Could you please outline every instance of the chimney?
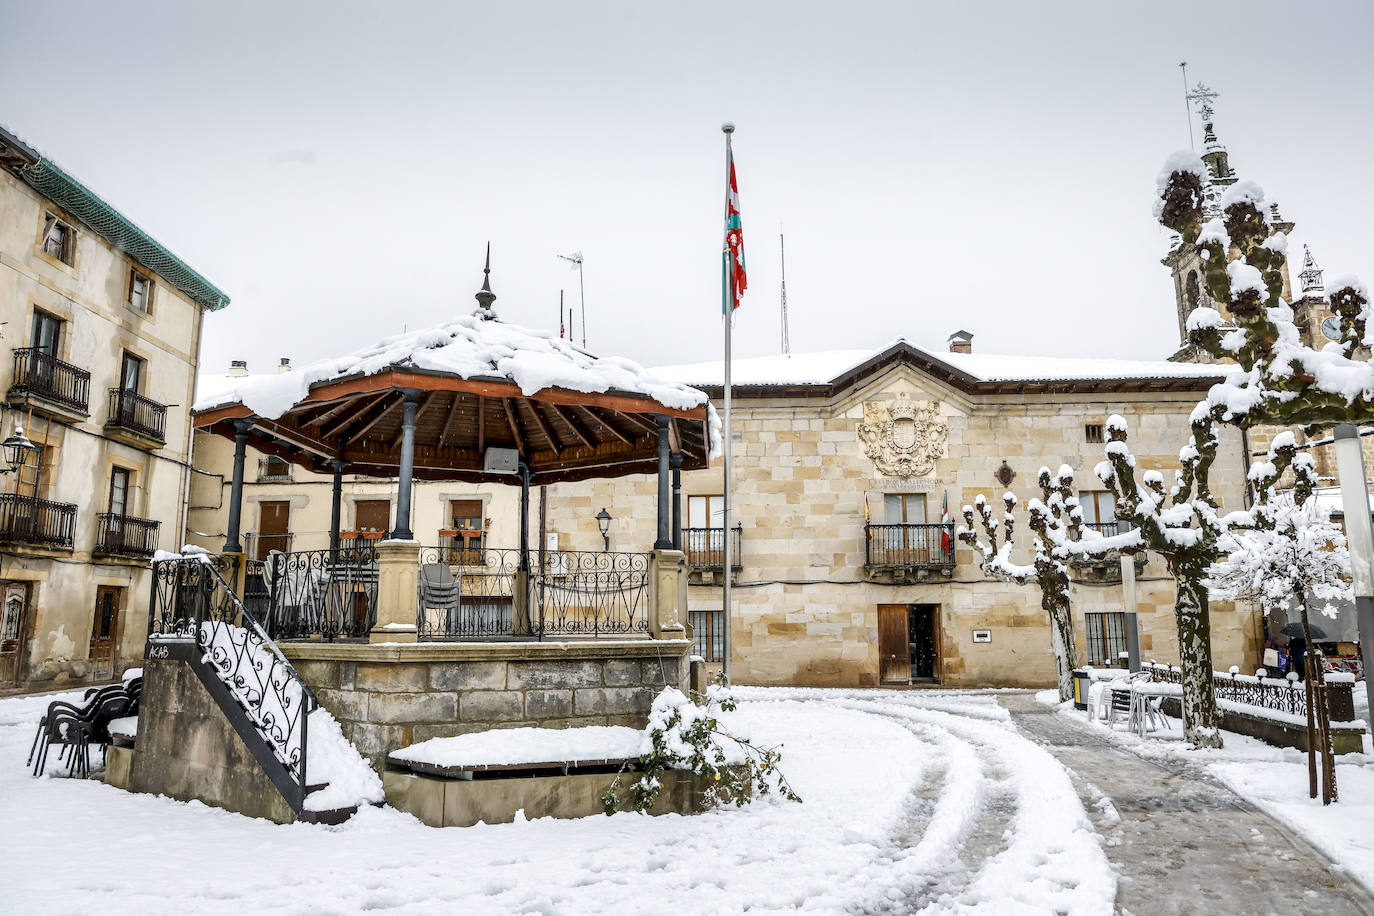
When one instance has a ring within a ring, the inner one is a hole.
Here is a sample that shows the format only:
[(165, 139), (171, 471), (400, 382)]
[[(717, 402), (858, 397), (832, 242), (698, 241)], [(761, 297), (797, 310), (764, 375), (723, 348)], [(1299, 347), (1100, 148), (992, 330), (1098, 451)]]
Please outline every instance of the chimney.
[(283, 374), (292, 371), (292, 365), (289, 357), (282, 357), (279, 362), (278, 373)]
[(233, 360), (230, 364), (228, 375), (232, 377), (243, 377), (249, 374), (246, 360)]
[(948, 348), (949, 352), (954, 353), (971, 354), (972, 350), (971, 342), (973, 338), (973, 334), (964, 330), (958, 330), (948, 337)]

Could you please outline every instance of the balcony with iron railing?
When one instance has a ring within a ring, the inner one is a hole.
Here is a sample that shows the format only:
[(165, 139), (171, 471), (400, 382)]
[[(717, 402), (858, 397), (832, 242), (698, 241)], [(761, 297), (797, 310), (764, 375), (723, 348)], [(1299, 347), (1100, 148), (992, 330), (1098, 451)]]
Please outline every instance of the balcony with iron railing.
[(90, 372), (62, 361), (45, 349), (36, 347), (14, 349), (13, 377), (7, 398), (13, 403), (25, 403), (38, 408), (56, 408), (59, 414), (78, 414), (83, 417), (89, 415)]
[(865, 567), (870, 577), (888, 580), (899, 580), (942, 577), (952, 577), (955, 561), (954, 524), (904, 524), (865, 524)]
[(165, 443), (165, 434), (167, 407), (160, 403), (129, 389), (113, 388), (109, 390), (109, 413), (105, 425), (108, 431), (126, 433), (136, 438), (161, 444)]
[[(1111, 550), (1095, 556), (1072, 555), (1069, 562), (1074, 571), (1074, 578), (1080, 581), (1102, 583), (1113, 583), (1120, 582), (1122, 577), (1121, 554), (1119, 550)], [(1107, 522), (1086, 522), (1081, 524), (1083, 529), (1095, 532), (1105, 538), (1111, 538), (1128, 530), (1127, 526), (1117, 520)], [(1137, 574), (1142, 573), (1147, 562), (1147, 556), (1143, 551), (1135, 555), (1133, 561)]]
[(257, 482), (289, 482), (293, 480), (293, 465), (286, 461), (276, 458), (260, 458), (258, 465)]
[(0, 494), (0, 543), (71, 551), (73, 547), (77, 506), (22, 494)]
[(156, 552), (160, 521), (151, 520), (111, 513), (100, 513), (98, 517), (97, 538), (95, 552), (100, 554), (143, 559), (151, 556)]

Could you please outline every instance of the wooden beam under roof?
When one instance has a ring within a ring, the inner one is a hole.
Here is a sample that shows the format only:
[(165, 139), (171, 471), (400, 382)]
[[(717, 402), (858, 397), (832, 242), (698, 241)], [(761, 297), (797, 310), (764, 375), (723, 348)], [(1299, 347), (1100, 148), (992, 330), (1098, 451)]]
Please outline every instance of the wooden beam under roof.
[(523, 458), (526, 454), (526, 450), (523, 437), (520, 429), (516, 413), (513, 407), (511, 398), (502, 398), (502, 402), (507, 419), (518, 451)]
[(352, 408), (357, 406), (360, 400), (367, 402), (375, 402), (377, 397), (358, 399), (345, 399), (336, 405), (324, 405), (326, 409), (300, 425), (304, 428), (321, 425), (337, 417)]
[(560, 452), (563, 447), (561, 440), (557, 437), (551, 425), (543, 414), (538, 403), (530, 401), (526, 403), (553, 452)]
[(595, 447), (595, 437), (588, 432), (571, 410), (555, 406), (552, 410), (566, 422), (581, 442), (588, 447)]
[[(485, 454), (485, 418), (486, 412), (484, 396), (477, 395), (477, 413), (478, 419), (477, 430), (477, 450), (479, 454)], [(459, 396), (455, 392), (455, 405)]]
[[(438, 392), (427, 392), (417, 408), (415, 420), (417, 428), (420, 420), (428, 409), (437, 400)], [(404, 434), (404, 424), (393, 440), (392, 447), (397, 447), (401, 444)]]
[[(437, 441), (437, 447), (442, 448), (444, 444), (448, 439), (451, 429), (457, 418), (462, 400), (463, 395), (459, 392), (454, 392), (454, 396), (450, 406), (449, 412), (441, 430), (441, 433)], [(478, 400), (480, 412), (481, 399), (479, 396)]]
[(395, 398), (388, 397), (383, 399), (376, 406), (338, 437), (341, 443), (348, 443), (361, 438), (381, 421), (398, 403)]
[(616, 427), (612, 421), (615, 414), (610, 414), (605, 416), (597, 414), (590, 409), (591, 408), (578, 408), (591, 417), (614, 436), (628, 445), (634, 444), (629, 437)]

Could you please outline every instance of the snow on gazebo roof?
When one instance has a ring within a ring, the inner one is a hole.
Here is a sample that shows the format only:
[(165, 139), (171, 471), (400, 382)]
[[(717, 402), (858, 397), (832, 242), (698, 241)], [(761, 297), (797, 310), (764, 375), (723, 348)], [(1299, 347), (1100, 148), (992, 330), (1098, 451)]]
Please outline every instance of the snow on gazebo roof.
[(468, 380), (513, 381), (527, 397), (547, 388), (602, 394), (611, 393), (641, 396), (678, 411), (708, 406), (707, 394), (682, 382), (663, 379), (630, 360), (618, 357), (598, 357), (548, 331), (525, 328), (478, 314), (456, 318), (439, 326), (398, 334), (344, 356), (315, 361), (287, 372), (235, 377), (202, 377), (203, 388), (192, 410), (201, 412), (231, 404), (242, 404), (260, 417), (272, 419), (282, 416), (318, 385), (379, 373), (388, 369), (408, 369), (449, 375)]

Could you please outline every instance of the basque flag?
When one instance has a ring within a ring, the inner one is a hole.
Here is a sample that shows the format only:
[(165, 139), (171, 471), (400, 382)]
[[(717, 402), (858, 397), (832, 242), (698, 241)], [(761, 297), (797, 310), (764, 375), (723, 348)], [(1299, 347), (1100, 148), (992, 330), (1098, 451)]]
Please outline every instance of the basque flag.
[(723, 270), (732, 272), (722, 276), (724, 288), (733, 277), (733, 303), (729, 302), (729, 293), (723, 291), (723, 312), (728, 313), (738, 308), (747, 284), (738, 191), (732, 150), (729, 155), (729, 186), (727, 190), (727, 200), (723, 254)]

